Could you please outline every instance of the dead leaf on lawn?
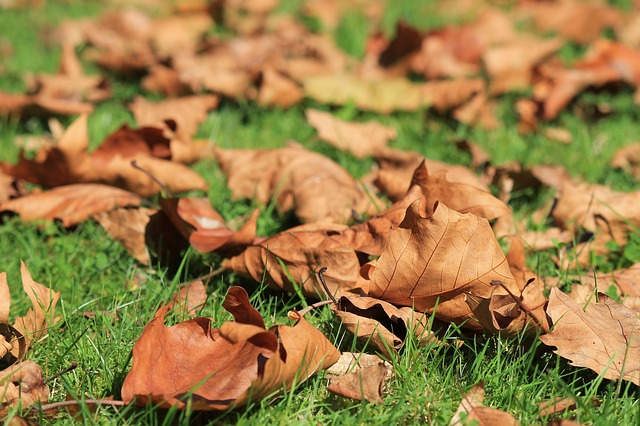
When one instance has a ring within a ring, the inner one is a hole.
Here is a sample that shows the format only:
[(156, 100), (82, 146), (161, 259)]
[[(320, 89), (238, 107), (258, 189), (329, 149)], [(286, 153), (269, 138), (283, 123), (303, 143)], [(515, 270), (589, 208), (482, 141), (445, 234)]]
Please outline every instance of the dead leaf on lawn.
[(615, 380), (622, 379), (640, 385), (640, 321), (634, 312), (604, 295), (600, 294), (600, 302), (588, 305), (585, 309), (557, 288), (552, 287), (546, 311), (553, 323), (552, 331), (540, 337), (541, 341), (549, 346), (555, 346), (557, 354), (569, 360), (571, 365), (589, 368), (608, 379)]
[(145, 242), (146, 229), (152, 215), (157, 214), (157, 210), (153, 209), (143, 208), (130, 209), (124, 208), (119, 208), (107, 212), (103, 212), (93, 216), (113, 239), (122, 243), (129, 253), (139, 262), (144, 265), (150, 265), (151, 259)]
[(49, 393), (49, 387), (44, 383), (42, 368), (30, 360), (26, 360), (8, 367), (0, 372), (0, 416), (4, 416), (3, 411), (7, 408), (19, 406), (26, 407), (37, 402), (44, 403), (48, 403)]
[[(58, 186), (76, 183), (101, 183), (114, 185), (142, 195), (153, 195), (160, 190), (158, 184), (143, 172), (132, 167), (131, 161), (136, 160), (139, 166), (146, 170), (166, 185), (175, 193), (193, 189), (206, 189), (207, 185), (200, 175), (181, 164), (155, 157), (150, 155), (171, 156), (167, 141), (159, 132), (142, 130), (138, 133), (125, 132), (124, 140), (112, 135), (106, 144), (89, 155), (88, 146), (87, 115), (82, 115), (71, 124), (54, 147), (50, 149), (43, 148), (39, 150), (34, 159), (27, 159), (22, 152), (18, 164), (14, 165), (0, 163), (0, 167), (9, 175), (21, 178), (30, 182), (47, 186)], [(132, 146), (124, 141), (130, 142), (132, 136), (136, 141)], [(148, 141), (141, 135), (152, 136)], [(113, 135), (121, 134), (122, 129)]]
[(198, 125), (205, 121), (208, 111), (216, 108), (219, 100), (217, 96), (213, 95), (194, 95), (185, 97), (165, 100), (161, 102), (151, 102), (140, 96), (136, 97), (129, 107), (133, 114), (138, 126), (143, 127), (157, 127), (161, 128), (165, 126), (165, 120), (173, 120), (176, 124), (179, 137), (184, 140), (188, 140), (195, 135)]
[(625, 146), (618, 149), (613, 156), (610, 163), (612, 167), (625, 170), (633, 175), (636, 179), (640, 179), (640, 143), (636, 143), (634, 144)]
[(0, 293), (3, 297), (0, 306), (0, 355), (9, 365), (22, 360), (25, 354), (35, 341), (47, 334), (49, 326), (53, 325), (58, 320), (55, 316), (55, 307), (60, 297), (60, 293), (56, 292), (37, 283), (33, 280), (25, 264), (21, 261), (21, 272), (23, 289), (29, 298), (32, 306), (24, 316), (17, 317), (13, 325), (8, 324), (10, 301), (10, 294), (5, 272), (0, 273)]
[(508, 413), (492, 408), (482, 406), (485, 394), (484, 387), (484, 383), (480, 382), (472, 387), (469, 391), (463, 398), (456, 412), (449, 423), (452, 426), (460, 426), (468, 424), (472, 424), (476, 422), (481, 425), (519, 425), (518, 421)]
[(411, 184), (420, 186), (425, 198), (423, 205), (428, 216), (433, 213), (433, 207), (437, 201), (460, 213), (471, 213), (490, 220), (512, 213), (510, 208), (503, 202), (495, 197), (489, 192), (467, 184), (447, 181), (447, 171), (442, 170), (436, 173), (430, 174), (424, 160), (414, 172)]
[(376, 122), (358, 123), (349, 122), (341, 120), (331, 114), (317, 110), (312, 109), (308, 109), (305, 114), (308, 122), (318, 131), (318, 137), (339, 149), (352, 153), (356, 158), (363, 158), (370, 156), (386, 146), (390, 139), (396, 139), (397, 133), (393, 127), (388, 127)]
[(169, 310), (169, 306), (161, 307), (146, 327), (133, 349), (133, 365), (123, 384), (122, 395), (125, 402), (144, 406), (150, 401), (163, 407), (186, 408), (186, 400), (191, 399), (190, 408), (196, 410), (222, 410), (243, 405), (250, 401), (259, 401), (267, 396), (300, 383), (316, 372), (330, 366), (339, 359), (339, 352), (322, 334), (294, 311), (289, 316), (296, 321), (295, 326), (277, 326), (267, 331), (261, 316), (250, 304), (246, 291), (239, 287), (231, 287), (223, 305), (233, 315), (236, 321), (226, 322), (219, 328), (211, 328), (211, 318), (195, 318), (170, 327), (165, 326), (164, 319)]
[(325, 278), (330, 291), (334, 294), (339, 291), (345, 291), (354, 287), (357, 280), (360, 266), (358, 257), (354, 249), (343, 242), (340, 234), (345, 227), (338, 225), (314, 225), (310, 224), (292, 228), (268, 238), (256, 245), (250, 246), (241, 254), (224, 261), (222, 266), (239, 274), (252, 278), (257, 282), (263, 281), (273, 288), (293, 292), (299, 288), (305, 296), (326, 299), (325, 291), (315, 273), (322, 267), (327, 267)]
[(178, 310), (181, 305), (184, 311), (187, 316), (194, 316), (202, 309), (207, 300), (206, 286), (204, 284), (201, 280), (194, 280), (181, 288), (178, 292), (173, 295), (171, 304), (172, 308), (170, 309)]
[(332, 305), (332, 310), (340, 320), (346, 329), (357, 337), (360, 342), (371, 344), (385, 356), (390, 357), (392, 352), (399, 349), (404, 343), (410, 332), (419, 343), (424, 344), (437, 340), (429, 328), (429, 318), (426, 314), (414, 311), (411, 307), (403, 307), (399, 308), (385, 301), (369, 297), (352, 297), (342, 296), (338, 301), (338, 306)]
[(331, 393), (341, 396), (358, 400), (365, 400), (371, 402), (382, 402), (383, 394), (383, 389), (385, 382), (393, 377), (393, 366), (389, 363), (374, 355), (359, 353), (357, 354), (346, 352), (341, 355), (339, 359), (328, 371), (329, 384), (328, 389)]
[(473, 320), (473, 313), (464, 301), (466, 292), (478, 297), (488, 297), (492, 290), (492, 281), (499, 281), (514, 294), (520, 293), (505, 257), (487, 221), (473, 214), (461, 214), (450, 209), (445, 204), (438, 204), (430, 217), (422, 217), (419, 200), (410, 206), (402, 223), (389, 234), (389, 243), (378, 260), (370, 278), (369, 296), (384, 300), (397, 305), (412, 306), (417, 310), (435, 314), (438, 319), (459, 324), (465, 322), (467, 327), (478, 328), (479, 324)]
[(121, 189), (110, 186), (98, 184), (76, 184), (63, 186), (41, 192), (35, 192), (0, 204), (0, 211), (12, 211), (17, 213), (23, 221), (29, 221), (41, 219), (50, 220), (59, 219), (65, 227), (70, 227), (83, 222), (92, 215), (109, 211), (115, 208), (129, 206), (138, 206), (142, 199), (137, 195)]
[(263, 150), (216, 149), (217, 159), (227, 178), (227, 184), (231, 188), (234, 198), (253, 198), (262, 203), (267, 203), (274, 195), (282, 212), (293, 210), (302, 223), (347, 223), (352, 217), (352, 211), (362, 214), (375, 213), (375, 207), (370, 197), (347, 171), (327, 157), (305, 149), (297, 145), (284, 148)]

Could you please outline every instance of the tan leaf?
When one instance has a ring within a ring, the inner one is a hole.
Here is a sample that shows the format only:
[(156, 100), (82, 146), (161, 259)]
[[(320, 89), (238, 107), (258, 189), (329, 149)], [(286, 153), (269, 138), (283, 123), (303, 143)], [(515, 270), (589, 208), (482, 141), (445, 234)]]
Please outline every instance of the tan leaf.
[(25, 351), (38, 339), (47, 334), (49, 326), (53, 325), (58, 320), (55, 316), (55, 308), (57, 303), (60, 298), (60, 293), (52, 290), (34, 281), (24, 262), (21, 261), (21, 272), (23, 287), (31, 302), (32, 306), (24, 316), (15, 319), (14, 328), (18, 330), (24, 337), (26, 343), (26, 347)]
[(640, 321), (634, 312), (604, 295), (600, 295), (600, 303), (591, 304), (584, 309), (576, 302), (556, 288), (552, 287), (546, 312), (553, 322), (553, 330), (539, 339), (547, 345), (556, 347), (556, 353), (570, 361), (572, 365), (589, 368), (608, 379), (615, 380), (622, 379), (640, 385)]
[(169, 310), (169, 306), (162, 307), (146, 327), (133, 349), (133, 365), (123, 384), (122, 393), (124, 401), (144, 405), (149, 401), (164, 407), (176, 406), (181, 409), (185, 408), (187, 399), (192, 396), (191, 410), (220, 410), (243, 405), (250, 401), (257, 401), (284, 388), (290, 388), (294, 381), (300, 383), (319, 370), (327, 368), (338, 360), (340, 354), (325, 337), (296, 313), (290, 313), (290, 318), (297, 320), (294, 326), (278, 326), (267, 332), (260, 314), (250, 305), (246, 291), (239, 287), (231, 287), (223, 305), (235, 317), (235, 322), (225, 322), (220, 329), (211, 328), (211, 318), (197, 318), (169, 327), (164, 326), (164, 318)]
[(425, 200), (424, 205), (427, 215), (432, 215), (434, 204), (438, 201), (444, 204), (450, 208), (460, 213), (472, 213), (478, 216), (491, 220), (507, 214), (511, 214), (511, 209), (503, 202), (495, 197), (489, 192), (467, 184), (447, 181), (447, 172), (443, 170), (433, 174), (429, 173), (425, 162), (422, 162), (415, 171), (412, 180), (412, 185), (417, 185), (421, 187)]
[(612, 167), (626, 170), (631, 173), (637, 178), (640, 177), (640, 143), (636, 143), (631, 145), (625, 146), (618, 149), (613, 156), (610, 163)]
[(241, 254), (223, 262), (224, 267), (242, 275), (252, 278), (258, 282), (264, 281), (272, 288), (293, 292), (299, 287), (306, 296), (326, 298), (325, 291), (315, 273), (322, 267), (327, 267), (325, 278), (330, 291), (334, 294), (338, 289), (347, 290), (354, 287), (357, 279), (360, 265), (356, 251), (341, 240), (340, 233), (345, 227), (337, 225), (332, 227), (327, 225), (301, 225), (268, 238), (256, 245), (250, 246)]
[(253, 198), (265, 204), (275, 195), (282, 211), (293, 210), (302, 223), (324, 222), (337, 223), (345, 223), (351, 219), (353, 210), (362, 214), (375, 213), (375, 208), (369, 195), (365, 193), (347, 171), (330, 159), (319, 154), (295, 145), (290, 147), (268, 150), (244, 150), (232, 149), (226, 150), (216, 149), (217, 159), (227, 177), (227, 184), (231, 188), (234, 198)]
[(450, 164), (435, 160), (425, 158), (416, 152), (408, 151), (402, 151), (390, 148), (387, 148), (375, 154), (375, 159), (379, 167), (374, 184), (380, 189), (387, 194), (392, 200), (396, 201), (402, 199), (410, 188), (413, 174), (423, 160), (429, 171), (434, 174), (444, 170), (448, 172), (447, 176), (450, 182), (465, 183), (481, 189), (488, 190), (487, 186), (469, 169), (463, 166)]
[(30, 360), (26, 360), (8, 367), (0, 372), (0, 407), (15, 407), (19, 405), (26, 407), (37, 402), (44, 403), (48, 403), (49, 392), (49, 388), (44, 382), (42, 375), (42, 368)]
[(93, 216), (113, 239), (122, 243), (129, 253), (139, 262), (145, 265), (149, 265), (151, 260), (145, 242), (146, 229), (152, 215), (156, 214), (157, 210), (145, 208), (130, 209), (120, 208), (107, 212), (103, 212)]
[[(50, 149), (42, 148), (33, 159), (27, 159), (22, 152), (19, 161), (15, 166), (0, 162), (0, 167), (8, 174), (35, 183), (47, 186), (58, 186), (76, 183), (98, 183), (111, 184), (144, 195), (153, 195), (160, 190), (158, 184), (143, 172), (132, 167), (131, 162), (135, 159), (139, 166), (145, 169), (175, 192), (181, 192), (192, 189), (205, 189), (207, 185), (200, 175), (181, 164), (150, 156), (159, 155), (167, 158), (170, 154), (167, 140), (162, 134), (162, 129), (145, 128), (132, 132), (125, 128), (115, 132), (104, 146), (89, 154), (88, 145), (87, 116), (83, 114), (71, 124), (54, 147)], [(135, 144), (129, 144), (131, 138), (135, 139)], [(151, 140), (146, 139), (142, 136), (149, 136)]]
[(76, 184), (63, 186), (46, 191), (32, 193), (0, 204), (0, 211), (13, 211), (19, 214), (20, 218), (25, 221), (44, 219), (48, 220), (59, 219), (65, 227), (73, 226), (85, 221), (88, 217), (120, 207), (131, 206), (138, 206), (142, 199), (137, 195), (121, 189), (101, 184)]
[(185, 314), (188, 316), (193, 316), (203, 307), (207, 299), (206, 287), (201, 280), (194, 280), (181, 288), (178, 292), (174, 294), (171, 303), (172, 309), (176, 309), (176, 306), (184, 305)]
[(341, 120), (328, 113), (312, 109), (308, 109), (305, 113), (307, 120), (318, 132), (319, 138), (338, 148), (349, 152), (358, 158), (364, 158), (373, 154), (386, 146), (390, 139), (395, 139), (397, 135), (396, 129), (388, 127), (376, 122), (358, 123), (354, 123)]
[(302, 88), (294, 81), (271, 67), (268, 67), (262, 71), (262, 81), (257, 94), (257, 101), (260, 105), (271, 106), (290, 107), (300, 102), (304, 97)]
[(456, 412), (449, 423), (452, 426), (460, 426), (468, 424), (491, 425), (519, 425), (516, 419), (508, 413), (492, 408), (482, 406), (484, 398), (484, 384), (481, 382), (472, 387), (468, 393), (463, 398)]
[(177, 125), (177, 130), (179, 134), (183, 139), (187, 139), (195, 135), (198, 125), (205, 121), (207, 116), (207, 112), (217, 107), (219, 99), (216, 95), (194, 95), (185, 97), (165, 100), (161, 102), (151, 102), (139, 96), (129, 105), (138, 126), (164, 127), (166, 120), (173, 120)]
[[(437, 205), (432, 215), (426, 218), (421, 216), (419, 202), (414, 202), (407, 210), (407, 214), (400, 226), (389, 234), (389, 243), (378, 260), (371, 277), (369, 296), (388, 301), (393, 304), (412, 306), (419, 311), (434, 312), (437, 318), (446, 321), (460, 323), (473, 318), (472, 312), (464, 301), (466, 292), (479, 297), (486, 297), (490, 295), (493, 281), (499, 281), (514, 294), (520, 293), (505, 257), (487, 221), (470, 213), (463, 215), (448, 208), (443, 204)], [(465, 324), (470, 327), (479, 327), (472, 321)]]
[[(376, 356), (372, 356), (367, 354), (355, 354), (347, 352), (342, 354), (339, 360), (333, 367), (340, 363), (348, 364), (346, 371), (339, 373), (334, 370), (328, 373), (329, 382), (328, 391), (334, 394), (358, 400), (365, 400), (371, 402), (382, 402), (384, 383), (393, 376), (393, 366), (389, 363)], [(344, 367), (340, 370), (345, 370)]]
[(399, 308), (385, 301), (367, 297), (353, 297), (341, 296), (338, 306), (332, 305), (332, 310), (339, 318), (346, 330), (354, 334), (360, 342), (369, 343), (379, 350), (385, 356), (390, 357), (393, 351), (400, 349), (409, 333), (413, 334), (419, 343), (424, 344), (436, 340), (429, 328), (429, 317), (408, 307)]

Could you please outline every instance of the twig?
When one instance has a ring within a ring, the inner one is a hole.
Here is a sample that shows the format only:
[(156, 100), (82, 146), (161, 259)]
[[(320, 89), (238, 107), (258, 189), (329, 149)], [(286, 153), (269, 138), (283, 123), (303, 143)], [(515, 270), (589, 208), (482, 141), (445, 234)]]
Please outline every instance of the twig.
[(327, 271), (328, 267), (321, 267), (318, 273), (319, 278), (324, 289), (328, 296), (334, 304), (339, 305), (338, 301), (335, 298), (331, 293), (327, 285), (323, 274)]
[(74, 400), (68, 401), (61, 401), (59, 402), (41, 405), (34, 405), (29, 409), (32, 411), (38, 411), (36, 410), (46, 411), (69, 406), (78, 405), (82, 403), (93, 405), (101, 405), (120, 406), (124, 406), (128, 404), (123, 401), (107, 399), (84, 399), (86, 400), (78, 401)]
[(45, 384), (59, 377), (68, 372), (73, 370), (79, 366), (76, 362), (72, 362), (72, 364), (66, 368), (59, 372), (49, 377), (44, 379), (43, 382)]
[(131, 162), (131, 166), (136, 169), (144, 173), (155, 182), (155, 183), (159, 185), (162, 191), (166, 193), (168, 197), (173, 198), (174, 196), (170, 189), (155, 176), (152, 173), (138, 165), (137, 160), (132, 160)]
[(336, 303), (333, 300), (329, 299), (321, 301), (320, 301), (310, 305), (298, 312), (298, 313), (301, 317), (303, 316), (312, 310), (322, 306), (327, 305), (332, 303)]

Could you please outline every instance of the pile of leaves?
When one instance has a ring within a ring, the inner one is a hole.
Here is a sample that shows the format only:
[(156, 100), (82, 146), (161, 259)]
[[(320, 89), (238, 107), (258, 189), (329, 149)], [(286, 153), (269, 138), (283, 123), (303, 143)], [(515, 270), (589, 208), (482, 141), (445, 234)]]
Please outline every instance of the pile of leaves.
[[(95, 19), (63, 22), (56, 35), (63, 52), (58, 74), (33, 76), (26, 94), (0, 93), (0, 113), (15, 117), (78, 115), (67, 128), (51, 118), (51, 136), (22, 151), (16, 164), (0, 163), (0, 215), (17, 214), (23, 220), (56, 220), (69, 229), (86, 220), (95, 220), (141, 264), (178, 264), (186, 247), (222, 257), (221, 268), (276, 289), (327, 302), (344, 327), (386, 359), (401, 349), (409, 333), (423, 343), (440, 341), (434, 324), (454, 324), (468, 330), (540, 340), (575, 366), (587, 367), (606, 378), (640, 384), (640, 289), (635, 266), (607, 274), (578, 276), (567, 295), (553, 277), (538, 276), (527, 267), (528, 256), (562, 242), (567, 247), (555, 261), (564, 268), (589, 265), (593, 255), (606, 255), (613, 244), (622, 248), (640, 225), (640, 192), (623, 193), (576, 179), (559, 166), (497, 165), (471, 141), (459, 145), (471, 153), (475, 169), (445, 163), (387, 146), (398, 132), (377, 122), (347, 122), (322, 109), (308, 108), (303, 112), (318, 138), (358, 158), (373, 158), (376, 167), (360, 181), (330, 158), (292, 142), (278, 149), (225, 149), (194, 137), (198, 126), (222, 99), (288, 108), (310, 99), (329, 106), (351, 104), (359, 109), (384, 113), (400, 110), (432, 109), (466, 124), (494, 128), (501, 125), (494, 111), (498, 97), (531, 89), (515, 101), (521, 132), (537, 131), (541, 121), (553, 120), (581, 90), (623, 83), (636, 88), (640, 81), (639, 15), (627, 16), (602, 3), (522, 1), (507, 11), (478, 1), (465, 8), (466, 23), (426, 32), (399, 22), (392, 36), (372, 33), (360, 61), (344, 53), (326, 33), (312, 31), (289, 16), (275, 13), (277, 2), (226, 1), (193, 6), (178, 1), (169, 14), (155, 18), (134, 9), (115, 10)], [(335, 364), (332, 392), (379, 402), (383, 384), (393, 373), (381, 357), (365, 363), (365, 354), (341, 354), (326, 336), (304, 319), (305, 312), (290, 311), (293, 324), (268, 328), (242, 287), (231, 287), (223, 306), (235, 319), (213, 329), (211, 318), (194, 318), (168, 327), (164, 319), (179, 303), (203, 304), (207, 296), (202, 283), (191, 283), (167, 305), (160, 307), (133, 347), (133, 363), (122, 388), (122, 403), (221, 411), (276, 394)], [(7, 369), (0, 373), (0, 409), (48, 401), (48, 391), (39, 366), (24, 360), (27, 348), (47, 331), (59, 294), (34, 283), (23, 264), (23, 282), (34, 309), (9, 326), (8, 286), (0, 274), (0, 333)], [(214, 158), (227, 180), (234, 202), (274, 203), (280, 213), (290, 212), (300, 224), (273, 235), (257, 236), (258, 211), (230, 223), (214, 210), (207, 197), (175, 195), (189, 191), (207, 191), (207, 182), (187, 165)], [(128, 104), (138, 126), (121, 126), (90, 153), (87, 123), (94, 104), (110, 97), (111, 76), (141, 77), (142, 87), (169, 97), (157, 103), (138, 96)], [(528, 223), (515, 220), (509, 201), (513, 190), (545, 187), (555, 189), (555, 199), (533, 216), (554, 226), (542, 232), (529, 231)], [(483, 407), (480, 386), (464, 400), (452, 423), (474, 418), (481, 422), (497, 413)], [(343, 7), (340, 2), (309, 2), (303, 11), (332, 29)], [(556, 55), (567, 40), (588, 46), (584, 58), (567, 65)], [(614, 167), (637, 169), (638, 148), (630, 145), (613, 158)], [(86, 76), (76, 52), (106, 71), (100, 76)], [(374, 23), (382, 19), (373, 1), (365, 11)], [(217, 25), (235, 34), (234, 38), (211, 34)], [(613, 30), (615, 41), (599, 38), (603, 29)], [(614, 285), (616, 300), (599, 292)], [(555, 129), (554, 138), (571, 138), (564, 129)]]

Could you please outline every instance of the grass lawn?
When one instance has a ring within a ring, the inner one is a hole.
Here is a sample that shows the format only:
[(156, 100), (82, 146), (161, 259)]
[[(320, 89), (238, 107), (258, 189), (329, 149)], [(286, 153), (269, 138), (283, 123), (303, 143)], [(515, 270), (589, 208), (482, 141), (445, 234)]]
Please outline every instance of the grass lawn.
[[(410, 337), (401, 351), (391, 359), (396, 374), (387, 386), (382, 404), (352, 401), (329, 394), (323, 373), (284, 393), (217, 416), (199, 412), (127, 407), (102, 407), (95, 413), (81, 404), (81, 419), (88, 424), (189, 424), (197, 422), (276, 425), (309, 424), (448, 424), (466, 391), (478, 381), (485, 381), (486, 405), (509, 412), (523, 424), (546, 423), (549, 419), (539, 417), (539, 403), (554, 397), (572, 397), (577, 403), (573, 419), (584, 424), (640, 424), (640, 389), (631, 383), (606, 380), (587, 369), (573, 367), (538, 341), (473, 334), (449, 326), (447, 337), (463, 339), (463, 346), (432, 344), (420, 347)], [(188, 250), (177, 273), (156, 265), (142, 267), (93, 220), (68, 230), (51, 223), (24, 223), (16, 218), (5, 218), (0, 225), (0, 271), (7, 271), (12, 297), (12, 316), (24, 313), (30, 304), (20, 287), (20, 258), (26, 263), (35, 280), (62, 293), (60, 311), (64, 319), (31, 350), (29, 357), (43, 367), (48, 377), (76, 362), (78, 368), (50, 382), (51, 400), (120, 398), (120, 389), (131, 364), (131, 349), (157, 308), (168, 301), (179, 285), (219, 267), (222, 258)], [(550, 126), (567, 128), (574, 142), (565, 145), (549, 140), (540, 132), (520, 136), (511, 95), (501, 98), (497, 116), (504, 126), (492, 132), (470, 127), (430, 111), (380, 114), (361, 112), (350, 106), (333, 109), (334, 114), (345, 119), (376, 119), (399, 130), (395, 148), (417, 151), (430, 158), (469, 166), (471, 157), (457, 150), (452, 141), (464, 139), (475, 141), (488, 152), (495, 165), (517, 160), (524, 164), (562, 164), (573, 175), (620, 190), (639, 190), (640, 186), (629, 174), (609, 168), (609, 161), (617, 148), (640, 140), (640, 111), (633, 101), (633, 90), (625, 87), (618, 92), (586, 92), (573, 102), (585, 107), (607, 103), (613, 112), (605, 117), (585, 120), (576, 116), (570, 106)], [(290, 109), (266, 108), (225, 99), (198, 129), (198, 137), (211, 139), (224, 148), (280, 147), (292, 139), (337, 161), (357, 178), (369, 172), (373, 163), (370, 159), (360, 160), (320, 142), (303, 115), (306, 107), (330, 109), (311, 100)], [(67, 0), (42, 2), (42, 6), (0, 11), (0, 40), (11, 43), (13, 55), (0, 61), (0, 90), (22, 93), (24, 72), (55, 72), (60, 52), (46, 37), (62, 19), (97, 15), (104, 9), (100, 2)], [(253, 304), (269, 325), (286, 322), (288, 310), (301, 308), (307, 304), (296, 295), (278, 293), (248, 279), (227, 273), (213, 277), (208, 284), (209, 300), (200, 315), (214, 317), (216, 326), (231, 318), (220, 306), (230, 285), (241, 285), (248, 290)], [(138, 93), (151, 98), (136, 82), (110, 75), (114, 98), (98, 105), (90, 118), (90, 139), (93, 147), (124, 123), (135, 124), (125, 105)], [(214, 161), (204, 161), (193, 166), (211, 185), (208, 195), (214, 208), (229, 220), (251, 211), (257, 203), (231, 200), (224, 176)], [(20, 121), (4, 119), (0, 123), (0, 161), (16, 161), (18, 150), (13, 141), (18, 136), (41, 135), (48, 130), (46, 119), (30, 118)], [(306, 315), (342, 351), (364, 351), (326, 306)], [(368, 22), (357, 14), (344, 17), (335, 34), (341, 47), (355, 55), (362, 54)], [(409, 18), (425, 27), (443, 25), (442, 19), (420, 19), (418, 0), (405, 0), (388, 9), (385, 21), (390, 29), (398, 18)], [(270, 204), (263, 207), (258, 222), (258, 235), (266, 237), (291, 226), (291, 221)], [(514, 193), (510, 204), (518, 218), (532, 214), (551, 194), (547, 191)], [(565, 276), (551, 261), (552, 249), (529, 259), (532, 271), (547, 276)], [(39, 423), (75, 424), (71, 416), (63, 412), (54, 418), (36, 418)], [(617, 258), (595, 266), (604, 271), (631, 264), (629, 259)], [(570, 45), (562, 53), (569, 59), (578, 54)], [(285, 7), (296, 10), (300, 2), (289, 1)], [(97, 74), (98, 69), (87, 62), (87, 69)], [(640, 260), (640, 249), (630, 255)], [(65, 127), (73, 120), (61, 118)]]

